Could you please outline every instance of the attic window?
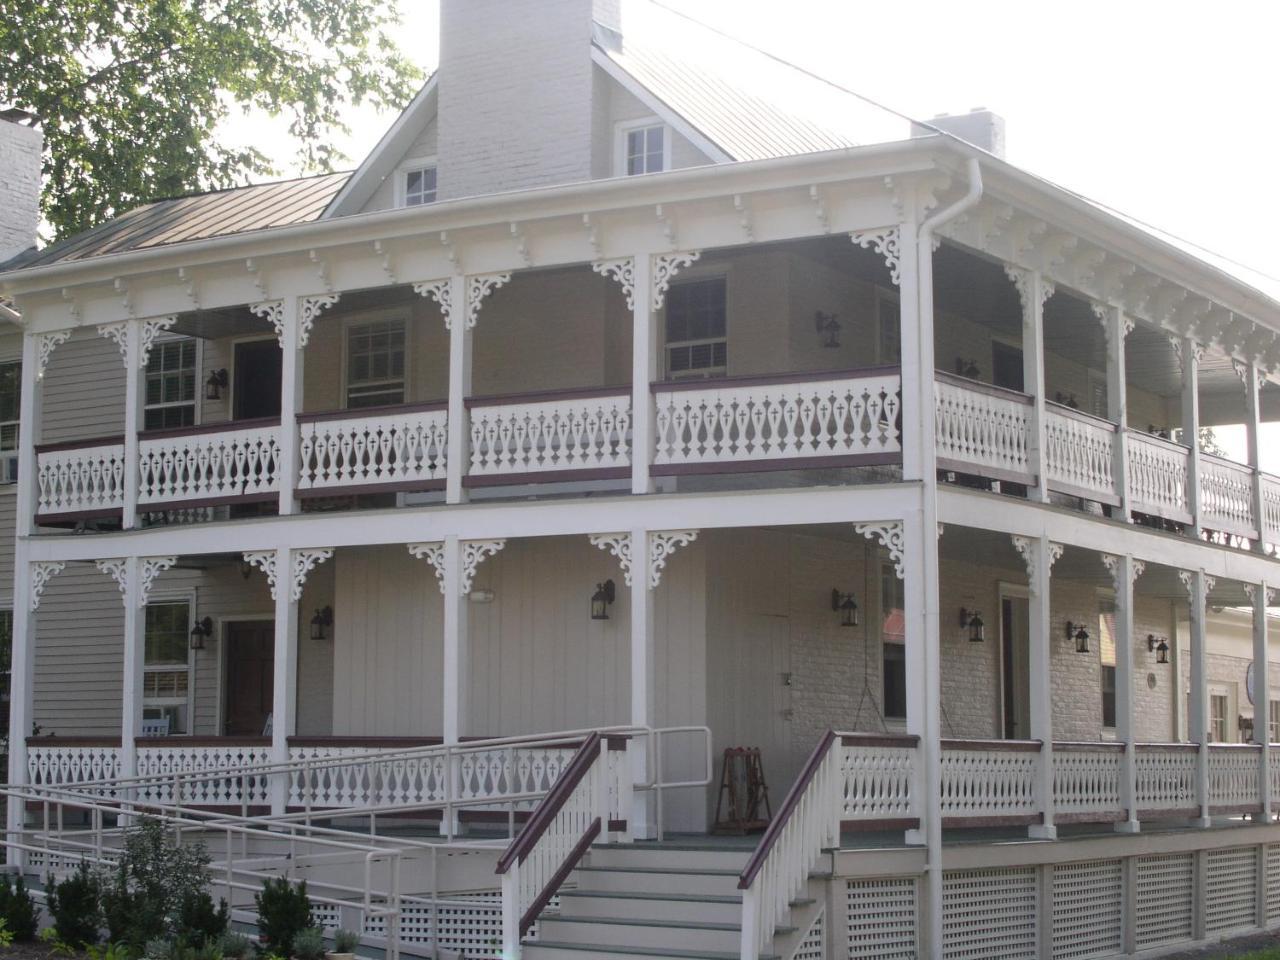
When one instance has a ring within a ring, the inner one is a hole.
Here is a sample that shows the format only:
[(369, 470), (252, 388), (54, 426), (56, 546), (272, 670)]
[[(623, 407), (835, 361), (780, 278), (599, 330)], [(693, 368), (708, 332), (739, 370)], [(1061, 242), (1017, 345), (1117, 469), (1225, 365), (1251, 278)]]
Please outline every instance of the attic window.
[(435, 202), (437, 194), (437, 169), (435, 165), (430, 165), (408, 170), (404, 174), (404, 195), (403, 206), (410, 206), (431, 203)]
[(670, 168), (670, 137), (665, 126), (655, 118), (619, 125), (618, 148), (619, 174), (629, 176), (660, 172)]

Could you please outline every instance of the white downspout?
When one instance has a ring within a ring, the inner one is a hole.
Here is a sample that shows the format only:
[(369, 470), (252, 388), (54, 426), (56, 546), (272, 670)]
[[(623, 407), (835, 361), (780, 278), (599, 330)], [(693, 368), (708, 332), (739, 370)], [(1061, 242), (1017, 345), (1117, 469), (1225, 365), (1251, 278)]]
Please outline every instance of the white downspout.
[(942, 931), (943, 893), (942, 889), (941, 774), (941, 684), (939, 596), (938, 519), (936, 457), (933, 295), (932, 255), (935, 229), (975, 206), (983, 195), (983, 181), (978, 157), (969, 157), (967, 165), (969, 184), (964, 197), (925, 220), (917, 232), (918, 352), (920, 391), (920, 444), (918, 462), (921, 468), (922, 490), (921, 529), (918, 547), (924, 560), (923, 576), (926, 592), (925, 631), (926, 721), (923, 822), (927, 854), (926, 925), (929, 932), (928, 957), (939, 960), (943, 957)]

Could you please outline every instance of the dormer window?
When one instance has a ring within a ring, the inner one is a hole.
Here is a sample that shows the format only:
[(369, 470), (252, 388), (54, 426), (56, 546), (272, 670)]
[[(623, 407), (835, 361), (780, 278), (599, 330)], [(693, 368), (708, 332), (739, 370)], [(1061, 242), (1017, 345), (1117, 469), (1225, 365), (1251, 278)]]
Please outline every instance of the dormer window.
[(661, 172), (670, 168), (670, 136), (666, 126), (655, 118), (620, 124), (617, 146), (619, 174), (630, 176)]
[(411, 206), (432, 203), (437, 199), (437, 166), (433, 163), (408, 168), (402, 172), (402, 206)]

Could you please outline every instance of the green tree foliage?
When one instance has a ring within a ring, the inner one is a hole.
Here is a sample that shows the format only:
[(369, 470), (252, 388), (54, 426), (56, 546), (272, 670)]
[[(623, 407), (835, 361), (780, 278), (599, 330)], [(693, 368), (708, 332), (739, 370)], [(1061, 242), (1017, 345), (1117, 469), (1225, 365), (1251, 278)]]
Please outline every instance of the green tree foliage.
[(227, 146), (217, 131), (233, 114), (258, 108), (278, 117), (296, 143), (302, 168), (326, 172), (345, 158), (330, 145), (333, 133), (346, 130), (341, 118), (348, 105), (400, 106), (411, 96), (420, 73), (399, 51), (391, 35), (399, 19), (397, 0), (58, 0), (3, 0), (0, 4), (0, 105), (29, 111), (40, 117), (46, 140), (42, 213), (59, 238), (74, 234), (146, 201), (203, 189), (229, 186), (276, 172), (261, 149)]
[(37, 909), (21, 875), (0, 874), (0, 918), (16, 942), (31, 942), (35, 940), (38, 926), (38, 916)]
[(100, 938), (101, 916), (98, 900), (99, 893), (98, 880), (87, 864), (82, 861), (74, 873), (59, 882), (49, 875), (46, 885), (49, 911), (60, 941), (76, 949), (97, 944)]
[(254, 896), (259, 919), (258, 925), (262, 940), (271, 953), (287, 957), (293, 954), (294, 939), (303, 931), (315, 924), (307, 892), (306, 880), (302, 881), (296, 886), (284, 877), (265, 879), (262, 892)]

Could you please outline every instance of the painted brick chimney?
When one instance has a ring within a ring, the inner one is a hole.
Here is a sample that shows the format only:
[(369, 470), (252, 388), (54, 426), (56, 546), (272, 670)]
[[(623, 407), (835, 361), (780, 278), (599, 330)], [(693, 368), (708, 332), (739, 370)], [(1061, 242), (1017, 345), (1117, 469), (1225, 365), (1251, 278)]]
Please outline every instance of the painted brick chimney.
[(39, 128), (0, 118), (0, 264), (35, 246), (39, 217), (39, 201), (41, 185), (41, 163), (43, 136)]
[(439, 198), (450, 199), (592, 179), (593, 150), (602, 138), (595, 107), (597, 77), (590, 57), (594, 19), (612, 30), (621, 31), (621, 0), (441, 0), (438, 136)]

